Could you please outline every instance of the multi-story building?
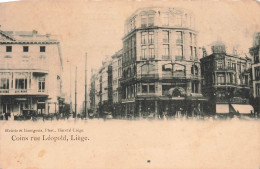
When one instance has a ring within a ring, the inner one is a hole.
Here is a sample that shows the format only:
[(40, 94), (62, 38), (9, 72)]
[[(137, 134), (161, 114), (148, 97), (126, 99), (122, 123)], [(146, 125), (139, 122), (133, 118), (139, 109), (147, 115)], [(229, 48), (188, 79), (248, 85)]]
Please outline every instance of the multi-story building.
[(251, 59), (247, 57), (241, 57), (234, 53), (232, 55), (226, 53), (226, 47), (224, 43), (220, 42), (215, 42), (212, 46), (212, 54), (211, 54), (200, 59), (201, 63), (201, 70), (203, 78), (203, 82), (202, 89), (204, 95), (207, 96), (209, 101), (206, 108), (204, 108), (209, 114), (227, 113), (225, 114), (232, 113), (250, 114), (252, 110), (252, 106), (249, 104), (251, 81), (250, 73), (251, 63)]
[(121, 50), (117, 52), (112, 56), (112, 76), (113, 78), (112, 83), (113, 99), (113, 116), (116, 117), (121, 117), (121, 111), (122, 113), (121, 106), (121, 90), (119, 80), (121, 78), (122, 74), (122, 50)]
[(112, 62), (111, 60), (107, 60), (103, 62), (102, 63), (102, 67), (92, 74), (91, 78), (90, 97), (90, 101), (91, 109), (92, 109), (95, 116), (101, 117), (105, 115), (104, 113), (109, 112), (113, 112), (113, 89), (112, 82), (113, 78), (112, 73)]
[(38, 34), (37, 31), (24, 32), (0, 31), (0, 114), (7, 113), (12, 116), (21, 114), (27, 110), (34, 110), (41, 114), (58, 112), (59, 108), (59, 100), (61, 96), (61, 83), (62, 59), (59, 42), (50, 35), (49, 34), (43, 35)]
[(199, 114), (203, 112), (202, 105), (206, 100), (201, 93), (201, 80), (200, 63), (198, 59), (197, 32), (195, 29), (195, 19), (192, 13), (183, 9), (171, 8), (162, 8), (150, 7), (139, 9), (134, 13), (125, 21), (125, 34), (123, 38), (123, 49), (122, 64), (123, 72), (120, 81), (122, 89), (122, 104), (125, 117), (161, 117), (164, 115), (170, 116), (189, 115)]
[(259, 113), (260, 111), (260, 32), (254, 34), (253, 47), (248, 50), (253, 58), (252, 70), (253, 86), (254, 105), (255, 111)]

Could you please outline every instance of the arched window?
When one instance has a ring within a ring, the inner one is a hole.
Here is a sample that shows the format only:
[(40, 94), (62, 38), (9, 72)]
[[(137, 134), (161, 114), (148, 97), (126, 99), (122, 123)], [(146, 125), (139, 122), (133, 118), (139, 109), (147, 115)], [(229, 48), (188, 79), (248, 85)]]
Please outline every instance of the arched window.
[(155, 74), (155, 66), (152, 64), (144, 64), (146, 65), (142, 65), (141, 70), (141, 74)]
[(178, 64), (174, 64), (173, 67), (173, 75), (176, 76), (185, 76), (185, 69), (186, 69), (184, 65)]
[(167, 71), (172, 72), (172, 64), (169, 63), (169, 64), (162, 65), (162, 71)]

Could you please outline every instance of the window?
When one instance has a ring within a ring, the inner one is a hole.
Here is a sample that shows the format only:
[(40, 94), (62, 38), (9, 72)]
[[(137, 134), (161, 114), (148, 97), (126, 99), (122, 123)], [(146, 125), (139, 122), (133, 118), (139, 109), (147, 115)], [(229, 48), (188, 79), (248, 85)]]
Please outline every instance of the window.
[(38, 92), (45, 92), (45, 79), (46, 78), (42, 77), (40, 79), (39, 77), (38, 88)]
[(6, 46), (6, 52), (12, 52), (12, 46)]
[(222, 61), (218, 61), (217, 64), (217, 68), (218, 70), (223, 69), (223, 62)]
[(193, 38), (195, 46), (197, 43), (197, 39), (196, 35), (193, 35), (194, 38)]
[(172, 64), (166, 64), (162, 66), (162, 71), (167, 71), (171, 72), (172, 70)]
[(149, 93), (155, 93), (155, 85), (153, 84), (151, 85), (150, 83), (149, 88)]
[(147, 25), (147, 16), (143, 15), (141, 17), (141, 27), (146, 27)]
[(182, 33), (181, 31), (177, 31), (176, 34), (176, 42), (178, 43), (182, 43), (182, 38), (183, 40)]
[(232, 69), (235, 70), (236, 70), (236, 63), (232, 63)]
[(154, 26), (154, 15), (148, 15), (148, 26)]
[(198, 83), (196, 82), (192, 82), (192, 93), (198, 93)]
[(141, 35), (141, 44), (146, 44), (147, 32), (142, 32)]
[(190, 43), (192, 46), (193, 42), (193, 34), (191, 33), (189, 33), (190, 37)]
[(198, 67), (195, 65), (194, 64), (191, 68), (191, 74), (196, 75), (198, 75)]
[[(232, 68), (231, 67), (231, 63), (232, 62), (228, 61), (228, 69)], [(240, 63), (238, 66), (238, 67), (240, 71)]]
[(190, 46), (190, 60), (194, 59), (193, 58), (193, 48), (194, 47)]
[(223, 74), (219, 74), (218, 76), (217, 74), (217, 84), (223, 84), (225, 82), (224, 79), (224, 75)]
[(146, 85), (142, 85), (142, 93), (148, 93), (148, 86)]
[(198, 48), (194, 47), (194, 52), (195, 58), (198, 58), (197, 53), (197, 49)]
[(151, 64), (144, 64), (146, 65), (142, 65), (141, 68), (141, 74), (144, 75), (151, 74), (155, 74), (155, 66)]
[(168, 44), (164, 44), (163, 47), (163, 56), (169, 56), (169, 45)]
[(164, 26), (168, 26), (169, 24), (169, 17), (168, 13), (164, 13), (160, 16), (162, 16), (162, 25)]
[(150, 58), (155, 58), (154, 47), (154, 45), (149, 45), (149, 52)]
[(142, 84), (142, 93), (155, 93), (155, 84), (153, 83), (149, 84)]
[(45, 52), (46, 50), (45, 46), (40, 46), (40, 52)]
[(169, 43), (169, 31), (163, 31), (163, 43)]
[(149, 33), (148, 39), (150, 44), (153, 44), (154, 42), (154, 33), (155, 32), (151, 31)]
[(182, 16), (181, 15), (177, 15), (176, 18), (176, 20), (177, 24), (176, 22), (177, 26), (182, 26)]
[(141, 49), (141, 55), (142, 53), (141, 59), (146, 59), (146, 46), (142, 46)]
[(256, 96), (260, 96), (260, 84), (258, 84), (260, 83), (256, 84)]
[(183, 46), (181, 45), (177, 45), (177, 56), (181, 56), (182, 58), (183, 54)]
[[(15, 92), (27, 92), (27, 83), (28, 73), (15, 73), (15, 90), (16, 88)], [(29, 77), (29, 83), (30, 81), (30, 75)]]
[(23, 52), (28, 52), (29, 51), (29, 47), (27, 46), (23, 46)]
[(22, 79), (19, 78), (15, 79), (15, 89), (27, 89), (27, 79)]
[(2, 77), (0, 80), (0, 89), (9, 89), (9, 78), (7, 77)]

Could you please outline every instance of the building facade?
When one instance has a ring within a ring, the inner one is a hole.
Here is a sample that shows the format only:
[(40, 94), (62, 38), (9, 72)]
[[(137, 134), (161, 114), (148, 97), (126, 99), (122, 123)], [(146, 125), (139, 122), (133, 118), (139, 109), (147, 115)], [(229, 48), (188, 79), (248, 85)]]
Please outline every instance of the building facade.
[(253, 58), (252, 70), (253, 86), (253, 93), (254, 99), (253, 104), (256, 112), (259, 113), (260, 111), (260, 32), (254, 34), (253, 45), (249, 50), (250, 53)]
[(252, 110), (252, 106), (249, 104), (250, 94), (250, 89), (252, 85), (251, 76), (251, 59), (247, 57), (243, 57), (239, 56), (235, 53), (231, 55), (226, 53), (226, 46), (221, 42), (217, 42), (212, 45), (212, 54), (204, 57), (200, 59), (201, 63), (201, 68), (203, 79), (202, 91), (205, 96), (208, 97), (208, 103), (204, 109), (207, 113), (212, 114), (227, 114), (231, 113), (250, 114)]
[(27, 110), (32, 110), (37, 111), (38, 114), (57, 113), (59, 110), (59, 103), (61, 99), (61, 87), (62, 59), (59, 42), (49, 34), (43, 35), (38, 34), (37, 31), (25, 32), (0, 31), (0, 114), (8, 114), (12, 117), (15, 115), (22, 115)]
[(122, 117), (121, 97), (122, 97), (121, 87), (119, 81), (122, 75), (122, 50), (117, 51), (112, 57), (112, 75), (113, 79), (112, 81), (113, 101), (113, 117), (120, 118)]
[(124, 116), (128, 118), (138, 117), (149, 118), (156, 118), (166, 116), (170, 117), (187, 115), (190, 116), (197, 114), (203, 114), (202, 105), (206, 100), (201, 93), (201, 77), (200, 66), (197, 43), (197, 32), (195, 29), (195, 19), (192, 13), (182, 9), (172, 8), (151, 8), (140, 8), (128, 18), (125, 23), (125, 34), (123, 38), (123, 47), (122, 66), (123, 70), (120, 82), (122, 89), (122, 103)]

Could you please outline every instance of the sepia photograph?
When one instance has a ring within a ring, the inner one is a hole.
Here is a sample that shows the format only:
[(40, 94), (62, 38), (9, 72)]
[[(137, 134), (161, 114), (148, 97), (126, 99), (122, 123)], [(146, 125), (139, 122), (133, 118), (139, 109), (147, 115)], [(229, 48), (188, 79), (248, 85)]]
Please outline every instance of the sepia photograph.
[(8, 1), (0, 1), (0, 169), (147, 169), (260, 169), (260, 1), (256, 0), (182, 0), (154, 0), (119, 1), (115, 0), (30, 0)]

